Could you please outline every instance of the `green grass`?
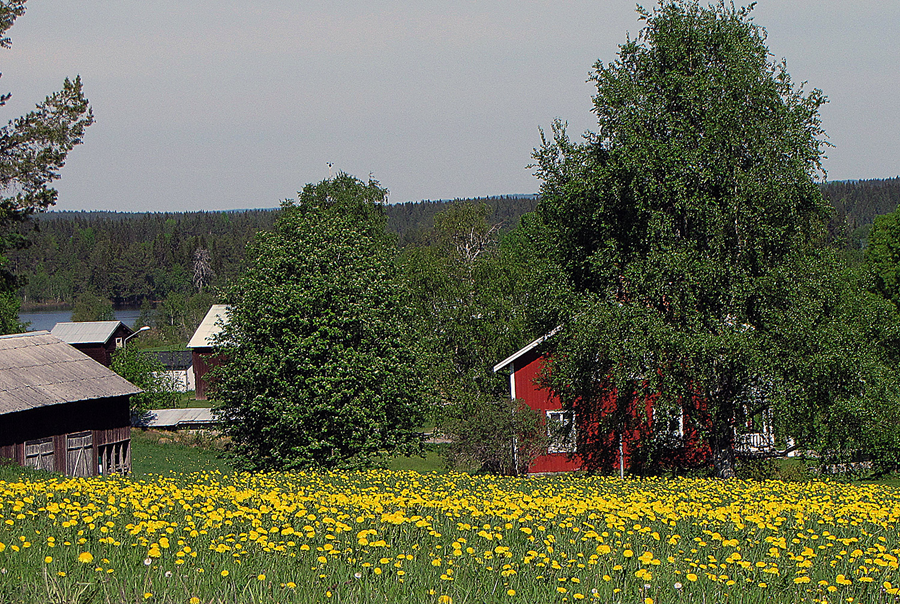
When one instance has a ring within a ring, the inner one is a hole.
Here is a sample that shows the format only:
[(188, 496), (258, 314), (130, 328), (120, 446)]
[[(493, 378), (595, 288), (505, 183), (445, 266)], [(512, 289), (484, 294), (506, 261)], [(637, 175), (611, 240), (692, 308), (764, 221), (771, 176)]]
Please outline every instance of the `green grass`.
[(438, 445), (426, 445), (425, 457), (411, 456), (413, 457), (395, 457), (390, 459), (387, 464), (388, 470), (409, 470), (422, 473), (433, 472), (445, 472), (447, 471), (444, 461), (444, 449), (447, 445)]
[(139, 479), (150, 478), (155, 475), (201, 471), (218, 471), (225, 474), (233, 473), (234, 468), (223, 456), (223, 452), (204, 445), (203, 438), (197, 438), (193, 444), (185, 444), (174, 441), (175, 433), (170, 434), (132, 429), (132, 477)]
[[(132, 433), (132, 476), (139, 479), (149, 478), (156, 474), (180, 473), (198, 471), (218, 471), (225, 474), (234, 473), (234, 468), (223, 456), (223, 451), (217, 450), (210, 437), (191, 437), (186, 435), (148, 430), (144, 431), (135, 429)], [(443, 450), (447, 445), (426, 445), (425, 456), (395, 457), (388, 460), (387, 468), (391, 470), (410, 470), (422, 473), (447, 471), (444, 464)]]

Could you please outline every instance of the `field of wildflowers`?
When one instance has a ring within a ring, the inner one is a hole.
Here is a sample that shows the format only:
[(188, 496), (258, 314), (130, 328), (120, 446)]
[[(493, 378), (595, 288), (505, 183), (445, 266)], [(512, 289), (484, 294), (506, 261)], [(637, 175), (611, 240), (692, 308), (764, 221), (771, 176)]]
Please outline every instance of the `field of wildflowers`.
[(62, 477), (0, 481), (0, 602), (174, 602), (188, 604), (230, 602), (423, 602), (439, 604), (596, 601), (647, 604), (677, 602), (898, 602), (900, 542), (900, 489), (877, 485), (855, 486), (826, 482), (794, 483), (697, 480), (626, 480), (573, 476), (515, 479), (457, 474), (425, 474), (383, 471), (357, 473), (233, 475), (202, 473), (138, 480), (123, 478), (73, 479)]

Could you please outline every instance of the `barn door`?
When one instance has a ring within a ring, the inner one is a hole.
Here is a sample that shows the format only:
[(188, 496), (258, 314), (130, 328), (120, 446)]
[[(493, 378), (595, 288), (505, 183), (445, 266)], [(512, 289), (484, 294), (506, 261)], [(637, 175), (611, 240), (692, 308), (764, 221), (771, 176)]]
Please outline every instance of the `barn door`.
[(25, 442), (25, 466), (48, 471), (55, 471), (53, 438), (51, 437), (42, 439), (33, 440)]
[(92, 471), (93, 446), (91, 430), (67, 435), (67, 469), (66, 474), (72, 476), (90, 476), (96, 473)]

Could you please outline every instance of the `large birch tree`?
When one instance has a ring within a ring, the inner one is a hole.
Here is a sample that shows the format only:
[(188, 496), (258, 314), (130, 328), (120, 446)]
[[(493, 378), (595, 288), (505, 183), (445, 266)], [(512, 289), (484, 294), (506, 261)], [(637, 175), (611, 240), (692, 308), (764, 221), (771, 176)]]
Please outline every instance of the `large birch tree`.
[[(636, 397), (656, 397), (656, 411), (685, 412), (684, 421), (698, 429), (709, 447), (718, 476), (735, 476), (735, 432), (751, 414), (770, 407), (780, 435), (804, 437), (807, 447), (822, 433), (823, 406), (861, 400), (874, 383), (831, 343), (817, 340), (817, 334), (841, 330), (812, 329), (841, 320), (827, 284), (835, 271), (823, 271), (828, 253), (817, 247), (828, 212), (816, 182), (825, 177), (821, 163), (826, 142), (818, 111), (826, 100), (821, 91), (793, 84), (784, 61), (772, 61), (764, 30), (751, 20), (751, 9), (720, 2), (706, 7), (695, 1), (665, 1), (652, 10), (637, 9), (644, 25), (636, 39), (626, 39), (613, 63), (597, 62), (589, 79), (597, 85), (592, 107), (599, 125), (581, 141), (571, 139), (560, 121), (535, 153), (537, 173), (542, 182), (538, 216), (543, 224), (545, 247), (580, 301), (561, 319), (566, 327), (556, 339), (558, 352), (550, 377), (568, 402), (590, 402), (601, 386), (616, 389), (624, 405)], [(792, 332), (790, 322), (810, 328), (809, 333)]]

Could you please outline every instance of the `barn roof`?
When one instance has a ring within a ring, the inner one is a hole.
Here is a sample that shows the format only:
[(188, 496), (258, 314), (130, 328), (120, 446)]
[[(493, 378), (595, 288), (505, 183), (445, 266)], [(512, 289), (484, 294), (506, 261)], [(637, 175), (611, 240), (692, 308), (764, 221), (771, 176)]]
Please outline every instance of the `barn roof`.
[(112, 321), (72, 322), (61, 322), (56, 324), (51, 331), (52, 335), (69, 344), (88, 344), (93, 343), (106, 344), (120, 325), (124, 326), (130, 335), (133, 331), (118, 320)]
[(140, 389), (83, 353), (45, 331), (0, 336), (0, 415), (77, 401), (129, 395), (139, 393)]
[(201, 348), (213, 346), (213, 338), (221, 332), (222, 327), (228, 320), (228, 313), (229, 309), (228, 305), (221, 304), (219, 305), (212, 305), (210, 309), (188, 343), (187, 348)]

